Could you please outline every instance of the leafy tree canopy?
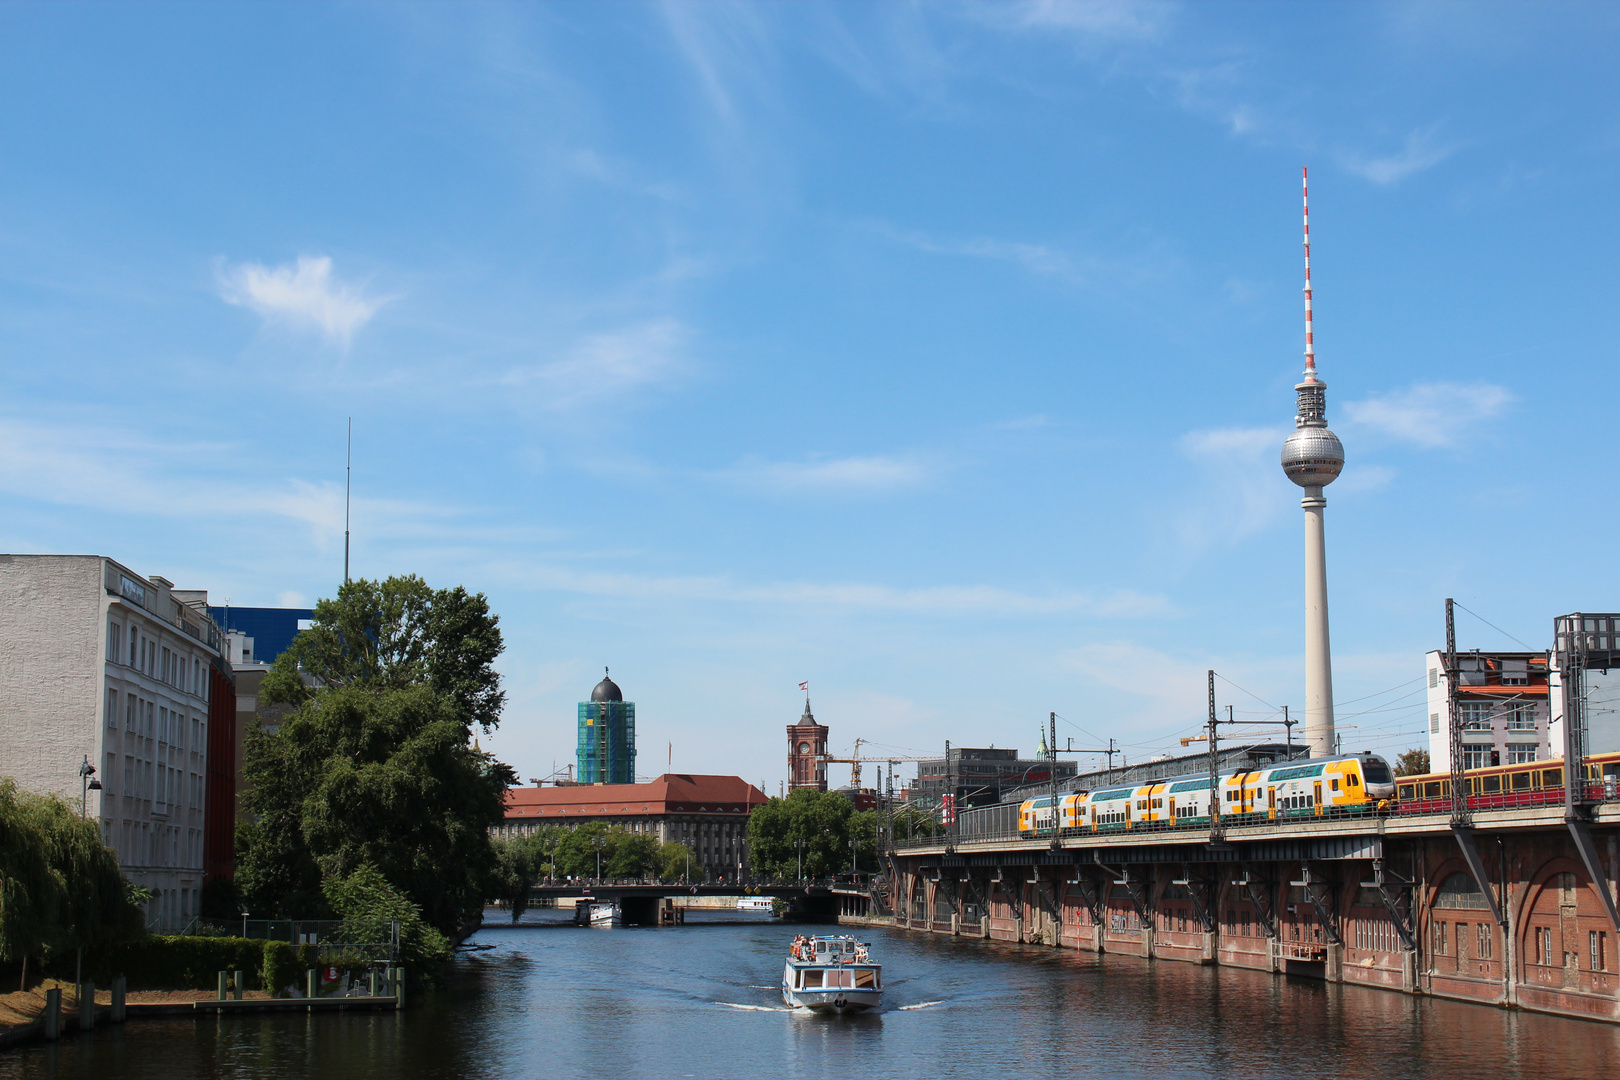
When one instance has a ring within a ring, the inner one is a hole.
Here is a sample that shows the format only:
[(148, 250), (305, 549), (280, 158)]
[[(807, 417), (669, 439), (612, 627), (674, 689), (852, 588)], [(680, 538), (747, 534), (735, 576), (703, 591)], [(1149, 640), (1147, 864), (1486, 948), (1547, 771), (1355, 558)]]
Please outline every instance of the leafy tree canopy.
[(337, 937), (338, 942), (374, 945), (393, 941), (394, 926), (397, 921), (400, 958), (408, 967), (431, 973), (450, 953), (450, 943), (446, 937), (423, 920), (421, 909), (388, 881), (378, 869), (368, 863), (363, 863), (345, 877), (329, 876), (324, 883), (324, 892), (329, 907), (342, 921)]
[(19, 960), (80, 948), (99, 948), (144, 934), (143, 896), (123, 878), (114, 853), (103, 844), (97, 826), (54, 796), (44, 797), (21, 792), (10, 778), (0, 778), (0, 959)]
[(754, 871), (768, 876), (792, 878), (800, 873), (801, 854), (804, 877), (815, 878), (850, 872), (852, 861), (851, 834), (856, 838), (856, 864), (863, 870), (875, 869), (875, 812), (857, 813), (851, 800), (843, 794), (802, 788), (783, 798), (772, 798), (752, 811), (748, 822), (749, 854)]
[(1394, 770), (1395, 776), (1404, 776), (1425, 774), (1431, 771), (1431, 761), (1429, 751), (1422, 749), (1414, 748), (1405, 752), (1398, 757)]
[(640, 878), (652, 876), (660, 869), (658, 858), (660, 846), (656, 837), (600, 822), (587, 822), (565, 832), (556, 844), (553, 857), (556, 873), (560, 876), (596, 878), (599, 852), (602, 877), (609, 878)]
[(465, 710), (427, 683), (399, 688), (358, 681), (325, 687), (307, 697), (273, 735), (257, 728), (248, 734), (244, 775), (251, 785), (242, 802), (257, 819), (239, 856), (238, 880), (252, 911), (306, 917), (326, 906), (323, 879), (346, 878), (368, 864), (417, 905), (429, 923), (450, 938), (480, 913), (495, 855), (488, 831), (504, 819), (505, 791), (517, 778), (509, 767), (473, 747)]
[(280, 656), (262, 684), (260, 695), (265, 704), (301, 705), (320, 688), (364, 684), (383, 690), (427, 685), (453, 702), (469, 724), (476, 723), (487, 733), (497, 726), (505, 697), (493, 664), (504, 648), (498, 622), (483, 594), (468, 594), (461, 586), (434, 591), (422, 578), (413, 575), (377, 581), (361, 579), (342, 584), (336, 598), (318, 601), (311, 627), (299, 633), (290, 648)]

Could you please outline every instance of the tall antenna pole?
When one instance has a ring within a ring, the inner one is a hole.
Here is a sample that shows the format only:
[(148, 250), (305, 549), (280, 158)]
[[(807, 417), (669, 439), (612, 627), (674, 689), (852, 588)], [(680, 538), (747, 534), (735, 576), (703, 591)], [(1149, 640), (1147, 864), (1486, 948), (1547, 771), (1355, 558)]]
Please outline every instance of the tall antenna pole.
[(344, 561), (344, 583), (348, 584), (350, 580), (350, 498), (352, 475), (352, 416), (348, 420), (348, 430), (346, 460), (345, 502), (345, 538)]
[(1311, 382), (1316, 380), (1313, 332), (1312, 290), (1310, 262), (1310, 243), (1308, 197), (1308, 169), (1302, 166), (1302, 196), (1304, 267), (1305, 274), (1304, 293), (1305, 337), (1305, 381)]

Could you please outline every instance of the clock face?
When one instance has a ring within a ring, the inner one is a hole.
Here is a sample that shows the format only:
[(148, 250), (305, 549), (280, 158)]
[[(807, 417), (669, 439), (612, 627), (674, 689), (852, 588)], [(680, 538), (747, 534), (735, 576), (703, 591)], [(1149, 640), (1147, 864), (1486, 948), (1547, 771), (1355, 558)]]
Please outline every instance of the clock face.
[(798, 752), (802, 754), (810, 752), (810, 744), (807, 742), (800, 742), (798, 745)]

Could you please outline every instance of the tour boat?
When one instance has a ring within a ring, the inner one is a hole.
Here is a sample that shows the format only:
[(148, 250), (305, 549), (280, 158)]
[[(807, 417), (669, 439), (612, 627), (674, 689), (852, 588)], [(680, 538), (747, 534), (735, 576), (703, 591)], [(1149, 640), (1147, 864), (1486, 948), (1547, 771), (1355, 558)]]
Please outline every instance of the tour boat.
[(740, 912), (764, 912), (768, 913), (774, 910), (774, 902), (772, 897), (766, 896), (746, 896), (738, 898), (735, 909)]
[(881, 996), (881, 966), (869, 960), (869, 944), (858, 942), (851, 936), (799, 936), (791, 945), (783, 976), (782, 995), (788, 1005), (820, 1012), (858, 1012), (877, 1007)]
[(621, 911), (617, 904), (610, 902), (600, 902), (581, 899), (576, 905), (575, 914), (575, 922), (580, 925), (601, 926), (611, 926), (622, 925)]

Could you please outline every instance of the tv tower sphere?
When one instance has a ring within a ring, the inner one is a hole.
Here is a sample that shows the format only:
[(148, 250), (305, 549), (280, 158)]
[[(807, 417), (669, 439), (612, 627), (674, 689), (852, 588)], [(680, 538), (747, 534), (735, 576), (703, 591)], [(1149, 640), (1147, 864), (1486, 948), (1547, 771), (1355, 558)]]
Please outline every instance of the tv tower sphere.
[(1281, 464), (1288, 477), (1299, 486), (1307, 488), (1323, 486), (1330, 483), (1340, 475), (1345, 461), (1343, 446), (1337, 436), (1325, 426), (1299, 426), (1286, 440), (1281, 451)]

